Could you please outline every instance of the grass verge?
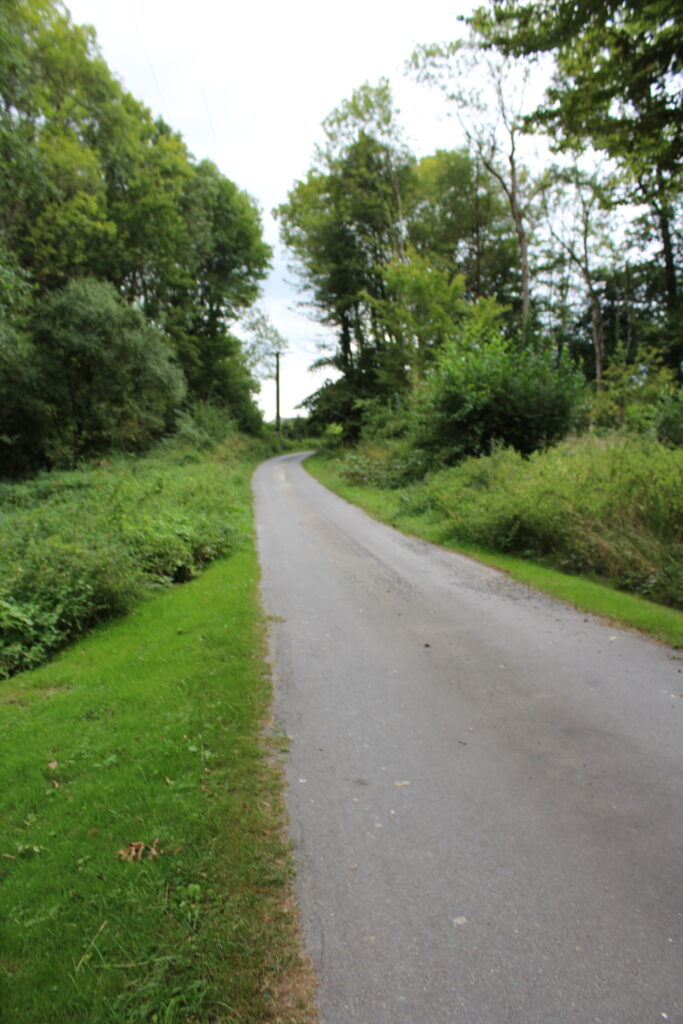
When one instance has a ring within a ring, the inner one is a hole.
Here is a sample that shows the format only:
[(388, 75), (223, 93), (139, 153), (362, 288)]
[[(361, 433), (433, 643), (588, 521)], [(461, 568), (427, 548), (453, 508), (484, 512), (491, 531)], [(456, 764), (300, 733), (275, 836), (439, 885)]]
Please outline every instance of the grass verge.
[(0, 678), (40, 665), (53, 653), (101, 622), (129, 611), (144, 595), (160, 587), (189, 580), (207, 564), (238, 549), (250, 530), (249, 470), (260, 458), (255, 444), (234, 436), (208, 453), (184, 445), (160, 446), (143, 458), (121, 457), (68, 472), (46, 473), (24, 483), (0, 483)]
[(518, 557), (493, 552), (484, 548), (454, 540), (448, 519), (431, 505), (416, 513), (401, 490), (353, 484), (344, 479), (334, 458), (317, 455), (306, 460), (306, 468), (322, 483), (345, 499), (362, 508), (372, 516), (405, 532), (452, 549), (507, 572), (512, 578), (569, 603), (581, 610), (642, 631), (674, 647), (683, 647), (683, 613), (636, 596), (618, 591), (603, 583), (576, 575), (569, 575)]
[(154, 1022), (196, 1024), (268, 1022), (303, 1024), (313, 1020), (311, 972), (298, 951), (296, 917), (290, 894), (292, 867), (283, 829), (280, 769), (261, 736), (270, 696), (257, 591), (258, 566), (253, 543), (247, 542), (229, 559), (216, 562), (196, 580), (147, 599), (128, 616), (89, 635), (48, 665), (0, 683), (0, 742), (4, 779), (0, 804), (0, 1018), (14, 1024)]

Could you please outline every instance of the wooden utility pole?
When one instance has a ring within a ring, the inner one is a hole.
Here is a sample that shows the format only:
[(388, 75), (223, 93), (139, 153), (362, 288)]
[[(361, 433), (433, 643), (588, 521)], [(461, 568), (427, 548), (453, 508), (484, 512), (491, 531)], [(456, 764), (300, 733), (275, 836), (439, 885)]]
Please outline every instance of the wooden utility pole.
[(276, 430), (280, 432), (280, 352), (277, 350), (275, 354), (276, 358), (276, 372), (275, 376), (276, 384)]

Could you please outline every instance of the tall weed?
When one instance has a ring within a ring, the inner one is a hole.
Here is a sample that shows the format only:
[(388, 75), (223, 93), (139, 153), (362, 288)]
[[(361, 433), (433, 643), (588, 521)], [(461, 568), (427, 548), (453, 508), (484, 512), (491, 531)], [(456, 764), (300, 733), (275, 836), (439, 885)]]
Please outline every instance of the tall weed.
[(242, 469), (260, 455), (236, 435), (212, 453), (200, 453), (184, 444), (162, 449), (143, 459), (120, 459), (70, 472), (45, 474), (23, 484), (2, 484), (0, 494), (0, 678), (37, 664), (97, 623), (128, 611), (149, 586), (189, 581), (205, 564), (238, 548), (248, 530), (249, 474)]
[(566, 571), (602, 576), (622, 588), (679, 608), (683, 606), (683, 449), (672, 450), (646, 438), (612, 436), (607, 439), (586, 438), (566, 443), (526, 459), (511, 450), (500, 450), (485, 458), (470, 458), (458, 466), (437, 472), (422, 485), (433, 508), (446, 517), (454, 538), (497, 551), (538, 559)]

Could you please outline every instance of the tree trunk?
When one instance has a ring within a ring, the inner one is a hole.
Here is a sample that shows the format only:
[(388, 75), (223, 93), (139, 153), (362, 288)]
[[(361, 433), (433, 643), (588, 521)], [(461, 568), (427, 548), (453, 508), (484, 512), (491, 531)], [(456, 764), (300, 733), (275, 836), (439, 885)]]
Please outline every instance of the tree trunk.
[(602, 384), (604, 365), (604, 327), (601, 307), (598, 295), (588, 281), (585, 282), (589, 285), (589, 291), (591, 307), (592, 329), (592, 333), (594, 349), (596, 388), (601, 388)]

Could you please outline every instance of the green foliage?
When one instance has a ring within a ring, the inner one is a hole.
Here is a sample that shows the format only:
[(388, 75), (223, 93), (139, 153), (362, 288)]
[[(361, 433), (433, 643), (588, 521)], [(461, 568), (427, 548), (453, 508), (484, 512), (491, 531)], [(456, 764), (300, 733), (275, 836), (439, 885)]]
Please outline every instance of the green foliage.
[[(526, 557), (494, 552), (489, 548), (463, 541), (453, 532), (448, 508), (440, 509), (438, 502), (430, 493), (428, 485), (417, 484), (407, 488), (390, 490), (350, 483), (340, 475), (340, 459), (316, 455), (306, 461), (306, 468), (319, 480), (346, 500), (359, 505), (377, 519), (384, 521), (405, 532), (446, 547), (451, 547), (509, 574), (512, 578), (585, 611), (645, 632), (674, 647), (683, 647), (683, 612), (635, 594), (617, 590), (609, 583), (582, 575), (572, 575), (554, 568), (552, 555), (545, 556), (543, 565)], [(466, 467), (463, 462), (458, 468), (458, 472)], [(519, 458), (511, 453), (518, 463)]]
[(569, 432), (583, 388), (582, 378), (566, 359), (558, 360), (548, 352), (516, 348), (498, 334), (494, 311), (479, 303), (473, 308), (457, 343), (447, 344), (438, 354), (435, 366), (419, 392), (411, 434), (416, 447), (428, 451), (438, 460), (452, 464), (469, 455), (487, 454), (496, 443), (511, 446), (525, 455), (556, 442)]
[[(366, 444), (312, 469), (326, 484), (397, 527), (470, 551), (512, 556), (568, 573), (601, 580), (619, 589), (676, 609), (683, 609), (683, 448), (672, 449), (649, 437), (616, 434), (603, 438), (592, 436), (566, 442), (526, 458), (509, 448), (496, 447), (490, 455), (466, 458), (456, 466), (398, 478), (397, 449), (391, 444)], [(682, 638), (680, 621), (669, 637)], [(609, 615), (609, 601), (600, 610)]]
[[(325, 120), (326, 146), (318, 151), (316, 166), (290, 190), (287, 202), (278, 207), (282, 238), (294, 256), (296, 271), (312, 295), (312, 305), (325, 323), (337, 332), (337, 345), (334, 354), (317, 362), (319, 366), (330, 365), (342, 374), (354, 398), (364, 399), (391, 389), (395, 383), (381, 379), (386, 367), (386, 351), (393, 343), (376, 314), (376, 303), (385, 297), (384, 267), (404, 252), (403, 213), (406, 195), (410, 191), (414, 159), (402, 144), (387, 82), (382, 82), (376, 87), (363, 86)], [(335, 416), (328, 422), (344, 418)]]
[(236, 433), (236, 427), (234, 421), (230, 419), (226, 409), (205, 401), (196, 400), (190, 406), (179, 413), (175, 433), (167, 442), (173, 445), (186, 445), (198, 449), (210, 449)]
[(683, 609), (683, 450), (672, 451), (652, 440), (614, 437), (601, 441), (593, 438), (567, 443), (525, 460), (512, 450), (498, 450), (488, 457), (466, 460), (460, 466), (437, 473), (424, 484), (431, 504), (448, 520), (448, 530), (460, 541), (545, 562), (564, 571), (599, 575), (623, 589)]
[(671, 446), (683, 448), (683, 387), (679, 387), (676, 391), (667, 394), (659, 403), (656, 426), (658, 439), (663, 443)]
[(141, 312), (125, 305), (112, 285), (90, 280), (74, 280), (63, 288), (47, 294), (35, 307), (30, 326), (30, 342), (7, 348), (0, 363), (0, 426), (5, 472), (43, 465), (71, 466), (79, 459), (115, 448), (144, 449), (170, 425), (172, 412), (181, 402), (186, 391), (183, 376), (174, 364), (172, 352), (162, 334), (147, 324)]
[(99, 622), (128, 611), (149, 586), (187, 581), (209, 562), (241, 546), (245, 523), (235, 503), (236, 487), (231, 467), (236, 455), (251, 458), (251, 451), (236, 435), (215, 454), (203, 455), (179, 442), (139, 461), (122, 460), (64, 474), (45, 474), (23, 484), (5, 484), (0, 491), (0, 563), (4, 568), (0, 586), (0, 678), (41, 662), (50, 654)]
[(423, 255), (450, 275), (463, 274), (466, 297), (473, 301), (483, 296), (492, 296), (508, 309), (519, 306), (520, 273), (518, 244), (506, 197), (498, 182), (477, 158), (464, 149), (449, 151), (440, 150), (420, 160), (416, 168), (415, 185), (411, 193), (407, 219), (407, 226), (410, 243)]
[(681, 105), (682, 31), (675, 0), (642, 0), (637, 4), (619, 0), (562, 0), (558, 2), (527, 3), (516, 0), (493, 0), (488, 10), (480, 8), (469, 21), (506, 53), (529, 54), (555, 52), (558, 70), (546, 102), (537, 116), (566, 138), (577, 137), (625, 162), (636, 176), (650, 172), (654, 163), (669, 172), (681, 167), (683, 116)]
[(395, 489), (403, 487), (423, 478), (429, 467), (430, 460), (428, 454), (420, 449), (416, 449), (409, 439), (396, 439), (380, 443), (365, 441), (341, 457), (338, 464), (339, 470), (351, 484), (378, 488)]
[(321, 451), (332, 452), (339, 450), (343, 442), (344, 430), (342, 425), (338, 423), (333, 422), (327, 424), (322, 434), (320, 442)]
[[(228, 328), (256, 298), (272, 252), (264, 241), (256, 203), (208, 161), (194, 162), (181, 137), (125, 91), (101, 57), (92, 29), (75, 26), (59, 0), (7, 0), (0, 13), (0, 427), (4, 472), (24, 473), (46, 464), (66, 464), (83, 454), (115, 447), (143, 448), (169, 426), (168, 411), (182, 399), (180, 378), (169, 359), (169, 343), (184, 373), (191, 397), (225, 405), (241, 426), (259, 432), (261, 421), (253, 399), (256, 385), (238, 341)], [(64, 366), (59, 363), (65, 348), (50, 331), (51, 299), (85, 277), (92, 280), (89, 300), (104, 309), (103, 291), (96, 298), (94, 281), (110, 282), (131, 308), (126, 330), (116, 315), (117, 346), (102, 345), (95, 360), (84, 355), (83, 378), (74, 357), (80, 326), (74, 322)], [(21, 336), (30, 296), (40, 298), (34, 316), (33, 353)], [(124, 363), (131, 370), (127, 383), (114, 371)], [(52, 373), (50, 394), (40, 376)], [(112, 404), (121, 406), (120, 416), (112, 416)], [(132, 327), (133, 308), (139, 322)]]
[[(262, 624), (258, 606), (258, 564), (251, 542), (229, 559), (219, 562), (188, 586), (156, 594), (118, 622), (88, 638), (41, 670), (25, 673), (0, 685), (1, 758), (7, 782), (0, 791), (2, 959), (0, 998), (3, 1019), (29, 1024), (47, 1022), (204, 1024), (221, 1019), (271, 1021), (277, 1005), (280, 1024), (303, 1024), (314, 1019), (299, 1006), (286, 1009), (277, 996), (282, 985), (304, 994), (290, 894), (291, 866), (282, 829), (281, 779), (264, 742), (263, 723), (271, 691), (263, 665)], [(235, 461), (241, 480), (232, 493), (244, 516), (250, 516), (249, 461)]]
[(534, 58), (541, 53), (553, 53), (556, 70), (547, 93), (527, 124), (548, 131), (557, 147), (576, 153), (590, 148), (604, 153), (616, 163), (622, 173), (622, 188), (614, 192), (615, 200), (636, 206), (647, 204), (647, 234), (658, 236), (659, 247), (651, 280), (656, 289), (656, 301), (666, 312), (667, 359), (679, 374), (683, 355), (680, 303), (680, 247), (676, 242), (683, 177), (683, 33), (676, 0), (599, 0), (528, 3), (523, 0), (491, 0), (487, 8), (479, 8), (468, 20), (486, 46), (496, 45), (503, 53)]
[(601, 388), (593, 396), (591, 414), (592, 424), (599, 431), (625, 430), (636, 433), (649, 433), (659, 436), (661, 440), (671, 441), (676, 435), (676, 375), (672, 369), (664, 365), (662, 355), (655, 350), (642, 349), (632, 362), (627, 361), (623, 350), (618, 351), (604, 374)]

